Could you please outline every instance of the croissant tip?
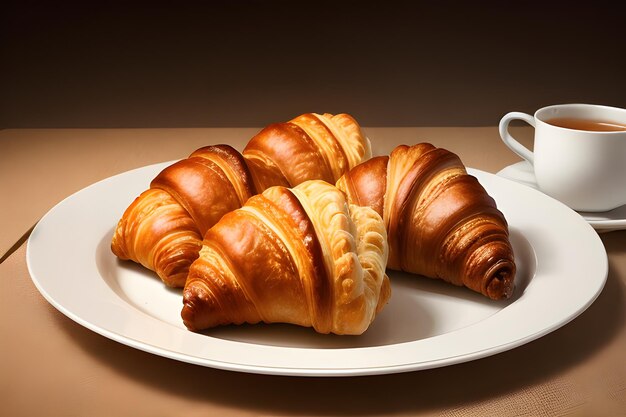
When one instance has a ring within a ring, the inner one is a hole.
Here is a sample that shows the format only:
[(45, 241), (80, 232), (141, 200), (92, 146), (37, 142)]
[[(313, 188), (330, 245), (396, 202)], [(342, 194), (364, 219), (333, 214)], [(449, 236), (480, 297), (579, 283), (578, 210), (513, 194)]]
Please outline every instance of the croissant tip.
[(195, 331), (199, 330), (196, 325), (197, 321), (198, 305), (197, 306), (198, 296), (193, 291), (185, 290), (183, 293), (183, 307), (181, 311), (181, 317), (186, 328), (191, 331)]
[(185, 301), (183, 308), (181, 312), (181, 317), (186, 328), (191, 331), (198, 331), (194, 324), (195, 322), (196, 310), (192, 302)]
[(219, 312), (213, 298), (201, 288), (195, 287), (192, 284), (191, 288), (187, 287), (183, 291), (183, 307), (181, 311), (181, 317), (184, 324), (190, 331), (196, 332), (231, 322), (223, 316), (223, 312)]
[(494, 300), (504, 300), (508, 299), (512, 296), (514, 288), (514, 282), (515, 268), (508, 265), (504, 265), (499, 268), (493, 273), (492, 278), (487, 286), (485, 295)]

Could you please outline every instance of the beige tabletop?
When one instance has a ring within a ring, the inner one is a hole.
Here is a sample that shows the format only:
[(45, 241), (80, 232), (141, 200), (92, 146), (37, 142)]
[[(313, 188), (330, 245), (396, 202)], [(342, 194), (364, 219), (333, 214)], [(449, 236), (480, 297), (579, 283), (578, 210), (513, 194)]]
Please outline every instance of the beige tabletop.
[[(258, 129), (201, 129), (0, 130), (0, 134), (0, 343), (0, 415), (16, 416), (130, 415), (134, 416), (267, 415), (399, 415), (481, 416), (626, 415), (626, 230), (600, 235), (609, 257), (609, 275), (604, 290), (588, 310), (567, 325), (533, 342), (491, 357), (447, 367), (394, 375), (336, 378), (279, 377), (224, 371), (187, 364), (136, 350), (98, 335), (70, 320), (45, 301), (33, 285), (25, 262), (26, 240), (32, 227), (48, 210), (65, 197), (98, 180), (140, 166), (180, 158), (205, 144), (228, 143), (240, 150)], [(365, 128), (376, 154), (386, 154), (398, 144), (427, 141), (457, 153), (466, 165), (493, 173), (519, 160), (500, 141), (496, 127), (472, 128)], [(530, 145), (530, 129), (514, 128), (525, 143)], [(69, 247), (66, 262), (72, 262), (72, 251)]]

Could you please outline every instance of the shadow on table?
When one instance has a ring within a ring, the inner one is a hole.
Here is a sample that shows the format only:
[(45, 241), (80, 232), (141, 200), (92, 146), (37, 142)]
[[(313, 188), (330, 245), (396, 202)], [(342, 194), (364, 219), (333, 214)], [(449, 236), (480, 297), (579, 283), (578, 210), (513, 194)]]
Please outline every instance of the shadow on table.
[[(596, 301), (580, 316), (560, 329), (537, 340), (507, 352), (479, 360), (447, 367), (409, 373), (368, 377), (328, 378), (280, 377), (223, 371), (179, 362), (139, 351), (112, 341), (87, 330), (60, 314), (55, 315), (67, 331), (88, 354), (122, 374), (158, 389), (197, 401), (205, 401), (237, 409), (249, 409), (261, 414), (305, 414), (366, 415), (382, 413), (426, 411), (441, 408), (451, 408), (500, 396), (546, 381), (555, 375), (590, 359), (612, 341), (624, 327), (625, 287), (626, 277), (616, 275), (611, 265), (609, 275), (605, 288)], [(623, 251), (624, 232), (607, 234), (602, 237), (608, 252), (620, 255)]]

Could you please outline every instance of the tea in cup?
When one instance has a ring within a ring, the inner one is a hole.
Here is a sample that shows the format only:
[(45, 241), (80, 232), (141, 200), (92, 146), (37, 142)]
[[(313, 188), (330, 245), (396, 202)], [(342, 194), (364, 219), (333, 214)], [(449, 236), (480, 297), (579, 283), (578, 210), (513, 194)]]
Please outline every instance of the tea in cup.
[[(499, 131), (503, 142), (514, 152), (533, 166), (537, 184), (541, 191), (561, 201), (573, 209), (580, 211), (597, 212), (608, 211), (626, 204), (626, 109), (592, 104), (564, 104), (545, 107), (538, 110), (532, 115), (519, 112), (508, 113), (500, 120)], [(508, 126), (512, 120), (522, 120), (535, 128), (534, 141), (534, 151), (531, 151), (516, 140), (508, 133)]]

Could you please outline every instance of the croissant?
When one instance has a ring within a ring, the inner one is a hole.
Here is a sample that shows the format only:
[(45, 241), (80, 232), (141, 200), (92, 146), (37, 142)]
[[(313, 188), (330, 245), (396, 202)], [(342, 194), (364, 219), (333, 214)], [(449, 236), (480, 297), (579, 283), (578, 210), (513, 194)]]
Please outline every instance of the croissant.
[(509, 239), (507, 221), (492, 199), (474, 176), (469, 175), (459, 157), (451, 152), (427, 143), (422, 143), (409, 147), (404, 145), (395, 148), (389, 157), (385, 156), (373, 158), (352, 169), (337, 182), (337, 187), (346, 193), (349, 203), (372, 207), (383, 219), (388, 234), (389, 252), (388, 267), (432, 278), (438, 278), (458, 286), (465, 286), (492, 299), (507, 299), (512, 294), (516, 269), (513, 252)]
[(346, 172), (371, 156), (370, 142), (363, 134), (357, 122), (347, 114), (310, 114), (301, 115), (288, 122), (269, 125), (250, 140), (242, 154), (227, 145), (207, 146), (194, 151), (190, 156), (167, 167), (152, 180), (150, 188), (137, 197), (126, 210), (115, 229), (111, 244), (112, 252), (121, 259), (134, 261), (157, 273), (166, 285), (174, 287), (184, 286), (190, 264), (198, 257), (204, 234), (225, 214), (240, 207), (252, 196), (276, 185), (292, 187), (307, 180), (317, 179), (334, 183)]
[(386, 233), (382, 219), (373, 209), (347, 204), (344, 194), (335, 187), (323, 181), (306, 181), (292, 189), (280, 186), (272, 187), (247, 201), (243, 207), (227, 214), (206, 233), (199, 258), (191, 265), (188, 278), (183, 291), (183, 308), (181, 313), (185, 327), (195, 331), (220, 325), (248, 323), (289, 323), (313, 328), (320, 333), (351, 334), (356, 335), (364, 332), (390, 297), (390, 284), (385, 272), (388, 251)]

